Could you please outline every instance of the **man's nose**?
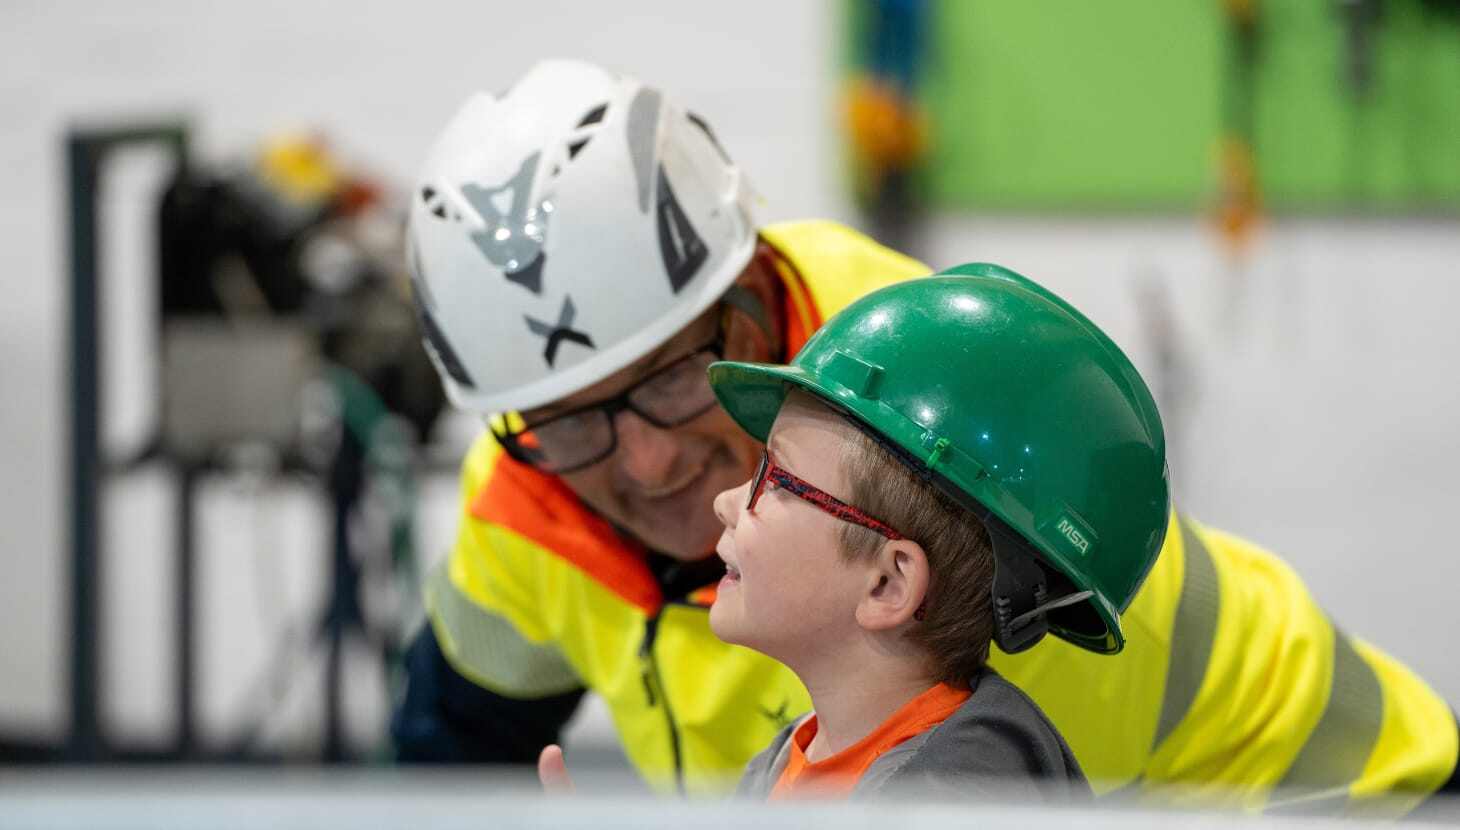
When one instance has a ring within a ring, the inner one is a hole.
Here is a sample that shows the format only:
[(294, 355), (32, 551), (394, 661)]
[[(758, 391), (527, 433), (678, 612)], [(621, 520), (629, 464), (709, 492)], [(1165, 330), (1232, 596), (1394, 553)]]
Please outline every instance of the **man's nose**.
[(615, 416), (618, 447), (615, 456), (615, 462), (624, 474), (639, 486), (650, 488), (665, 485), (673, 474), (680, 450), (680, 439), (672, 429), (662, 429), (654, 426), (632, 411), (624, 411)]

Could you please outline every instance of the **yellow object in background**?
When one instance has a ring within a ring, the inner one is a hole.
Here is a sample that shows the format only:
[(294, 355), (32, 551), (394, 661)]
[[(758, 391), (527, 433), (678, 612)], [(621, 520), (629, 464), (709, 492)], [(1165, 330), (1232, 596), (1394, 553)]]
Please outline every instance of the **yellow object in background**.
[(271, 139), (265, 143), (259, 159), (260, 173), (265, 182), (292, 201), (307, 204), (317, 203), (328, 199), (338, 192), (346, 178), (343, 172), (331, 156), (324, 142), (317, 138), (297, 135), (287, 135)]
[(1220, 142), (1218, 149), (1219, 190), (1215, 217), (1221, 234), (1229, 249), (1237, 253), (1244, 251), (1252, 241), (1261, 216), (1261, 199), (1255, 162), (1251, 146), (1237, 137), (1228, 137)]
[(862, 76), (851, 80), (845, 96), (845, 122), (858, 163), (874, 171), (905, 170), (912, 168), (926, 152), (928, 138), (927, 116), (915, 102), (907, 98), (893, 85), (870, 77)]

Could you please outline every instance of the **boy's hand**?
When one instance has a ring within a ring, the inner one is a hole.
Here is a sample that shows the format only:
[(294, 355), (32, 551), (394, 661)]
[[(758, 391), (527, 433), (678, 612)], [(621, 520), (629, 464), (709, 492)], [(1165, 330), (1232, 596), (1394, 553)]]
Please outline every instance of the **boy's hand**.
[(561, 746), (551, 743), (543, 749), (538, 759), (538, 776), (544, 791), (547, 795), (572, 795), (575, 791), (575, 787), (567, 771)]

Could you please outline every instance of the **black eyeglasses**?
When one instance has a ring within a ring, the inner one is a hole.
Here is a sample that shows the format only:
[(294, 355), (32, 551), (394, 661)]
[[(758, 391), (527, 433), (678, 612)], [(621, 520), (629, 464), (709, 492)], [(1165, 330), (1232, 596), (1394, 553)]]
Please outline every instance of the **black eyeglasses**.
[(616, 450), (618, 441), (613, 419), (620, 412), (630, 410), (654, 426), (663, 429), (679, 426), (707, 412), (717, 404), (707, 377), (708, 366), (724, 356), (723, 328), (719, 328), (713, 341), (657, 371), (615, 396), (526, 426), (517, 432), (492, 428), (498, 441), (512, 458), (548, 473), (559, 474), (577, 471), (602, 461)]

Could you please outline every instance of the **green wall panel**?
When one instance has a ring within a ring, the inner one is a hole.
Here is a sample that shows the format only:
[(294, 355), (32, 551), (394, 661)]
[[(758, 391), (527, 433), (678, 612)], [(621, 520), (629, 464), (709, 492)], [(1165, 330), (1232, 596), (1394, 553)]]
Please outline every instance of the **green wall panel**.
[(1348, 77), (1348, 49), (1344, 26), (1332, 3), (1309, 0), (1285, 0), (1262, 5), (1265, 35), (1258, 70), (1255, 134), (1263, 186), (1270, 204), (1297, 209), (1423, 209), (1460, 205), (1460, 27), (1450, 18), (1426, 11), (1419, 2), (1388, 2), (1374, 30), (1372, 81), (1366, 93), (1355, 89)]
[[(1203, 210), (1211, 203), (1216, 187), (1216, 150), (1231, 89), (1231, 32), (1220, 0), (1084, 0), (933, 0), (918, 92), (933, 127), (928, 159), (916, 182), (934, 206), (996, 210)], [(1273, 210), (1298, 212), (1409, 211), (1452, 213), (1460, 209), (1460, 15), (1444, 13), (1419, 0), (1387, 0), (1373, 34), (1371, 86), (1362, 95), (1347, 81), (1349, 54), (1345, 23), (1334, 0), (1257, 0), (1260, 15), (1253, 135), (1264, 203)], [(856, 67), (868, 17), (865, 0), (846, 0), (848, 63)]]
[(922, 183), (934, 203), (998, 208), (1169, 207), (1192, 204), (1206, 188), (1211, 137), (1217, 129), (1218, 56), (1221, 45), (1214, 6), (1186, 2), (1079, 2), (1075, 0), (1042, 0), (1038, 2), (942, 2), (935, 9), (924, 96), (933, 124), (932, 156)]

